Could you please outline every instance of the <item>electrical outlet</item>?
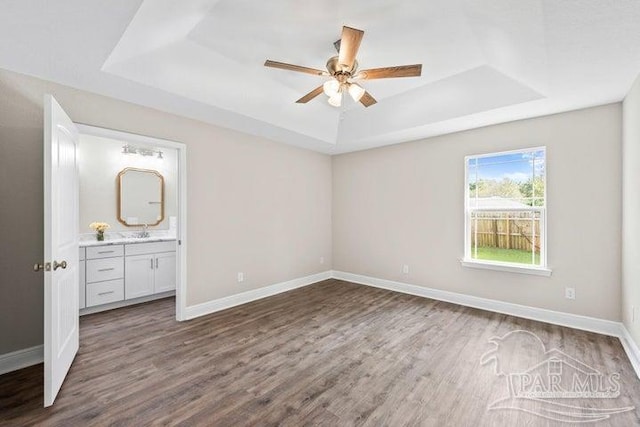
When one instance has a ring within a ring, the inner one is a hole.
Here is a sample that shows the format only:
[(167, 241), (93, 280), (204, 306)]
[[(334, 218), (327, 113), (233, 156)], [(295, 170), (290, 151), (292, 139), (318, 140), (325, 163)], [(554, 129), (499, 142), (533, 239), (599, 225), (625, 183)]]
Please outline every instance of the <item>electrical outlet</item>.
[(244, 280), (244, 273), (242, 272), (238, 272), (237, 277), (238, 282), (243, 282)]
[(402, 269), (402, 273), (405, 274), (409, 274), (409, 266), (407, 265), (403, 265)]
[(570, 299), (575, 299), (575, 288), (571, 288), (567, 287), (566, 289), (565, 287), (565, 298)]
[(320, 257), (320, 264), (324, 264), (325, 260), (324, 257)]

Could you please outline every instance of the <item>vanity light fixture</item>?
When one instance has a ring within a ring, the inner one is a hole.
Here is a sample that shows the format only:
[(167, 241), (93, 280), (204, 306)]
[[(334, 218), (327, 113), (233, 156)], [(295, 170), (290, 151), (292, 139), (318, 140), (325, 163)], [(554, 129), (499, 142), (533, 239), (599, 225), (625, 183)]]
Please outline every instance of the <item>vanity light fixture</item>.
[(122, 153), (125, 154), (136, 154), (137, 151), (136, 151), (135, 147), (132, 146), (128, 144), (126, 144), (122, 146), (123, 150)]
[(145, 157), (156, 155), (158, 159), (163, 159), (163, 152), (160, 150), (151, 148), (147, 148), (137, 147), (130, 144), (126, 144), (121, 148), (123, 148), (122, 153), (125, 154), (137, 154), (141, 155)]

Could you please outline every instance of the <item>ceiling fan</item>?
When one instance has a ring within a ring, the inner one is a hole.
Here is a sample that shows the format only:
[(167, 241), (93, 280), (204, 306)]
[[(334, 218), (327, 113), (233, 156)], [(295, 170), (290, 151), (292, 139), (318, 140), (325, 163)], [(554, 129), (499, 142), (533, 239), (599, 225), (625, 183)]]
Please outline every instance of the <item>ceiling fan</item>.
[(387, 78), (410, 77), (416, 77), (421, 75), (422, 64), (407, 65), (370, 69), (359, 71), (356, 56), (363, 37), (364, 31), (349, 27), (343, 26), (341, 39), (333, 43), (339, 54), (330, 58), (326, 64), (327, 71), (275, 61), (266, 60), (264, 66), (322, 76), (332, 77), (322, 85), (316, 88), (295, 102), (300, 103), (306, 103), (324, 92), (328, 97), (329, 104), (336, 107), (340, 107), (342, 103), (342, 95), (346, 92), (357, 102), (362, 103), (366, 108), (378, 102), (356, 81)]

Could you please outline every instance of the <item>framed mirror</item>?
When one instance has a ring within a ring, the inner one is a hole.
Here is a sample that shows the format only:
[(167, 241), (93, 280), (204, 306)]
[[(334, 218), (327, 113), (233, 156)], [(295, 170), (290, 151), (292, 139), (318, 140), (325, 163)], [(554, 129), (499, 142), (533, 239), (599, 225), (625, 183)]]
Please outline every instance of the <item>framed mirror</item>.
[(123, 224), (127, 226), (141, 226), (145, 225), (154, 226), (160, 224), (164, 218), (164, 178), (160, 173), (154, 170), (131, 168), (125, 168), (119, 173), (117, 178), (118, 194), (118, 220)]

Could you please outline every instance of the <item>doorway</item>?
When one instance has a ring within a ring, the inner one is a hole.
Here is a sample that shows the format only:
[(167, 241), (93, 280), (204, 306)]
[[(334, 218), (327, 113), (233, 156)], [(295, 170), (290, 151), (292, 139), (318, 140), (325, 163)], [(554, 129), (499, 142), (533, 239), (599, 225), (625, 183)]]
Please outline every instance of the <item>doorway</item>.
[[(186, 145), (181, 143), (77, 123), (79, 134), (79, 200), (80, 211), (79, 218), (80, 258), (84, 257), (85, 275), (80, 277), (79, 306), (82, 315), (170, 296), (175, 292), (176, 320), (184, 320), (186, 298)], [(106, 223), (110, 226), (104, 233), (104, 242), (97, 241), (100, 223)]]
[[(159, 291), (168, 292), (170, 283), (176, 296), (176, 320), (184, 320), (186, 300), (186, 146), (181, 143), (74, 123), (53, 96), (46, 94), (44, 98), (44, 261), (34, 264), (34, 271), (44, 271), (44, 407), (53, 404), (78, 351), (81, 289), (92, 292), (91, 297), (85, 295), (84, 301), (115, 303), (115, 299), (126, 300), (124, 265), (126, 250), (126, 244), (104, 247), (106, 225), (98, 221), (91, 224), (97, 245), (88, 250), (86, 245), (80, 250), (79, 213), (79, 173), (80, 135), (90, 138), (101, 138), (121, 141), (124, 154), (157, 155), (161, 160), (164, 150), (173, 150), (175, 155), (174, 177), (175, 197), (173, 241), (145, 242), (137, 241), (131, 245), (129, 256), (138, 261), (138, 255), (148, 258), (145, 269), (148, 287), (150, 279), (152, 292)], [(158, 171), (148, 170), (140, 176), (140, 169), (125, 178), (126, 167), (116, 178), (118, 183), (116, 213), (118, 220), (124, 224), (144, 225), (142, 237), (147, 236), (149, 223), (160, 225), (164, 219), (164, 180)], [(121, 208), (125, 198), (134, 202), (144, 201), (148, 211), (124, 212)], [(148, 198), (154, 187), (140, 189), (135, 186), (125, 192), (121, 191), (123, 182), (132, 180), (147, 185), (151, 181), (155, 182), (155, 194)], [(98, 198), (116, 183), (107, 179), (105, 187), (92, 189)], [(86, 262), (91, 258), (92, 270), (83, 269), (80, 259), (84, 256)], [(81, 281), (94, 283), (91, 287), (80, 287)]]

